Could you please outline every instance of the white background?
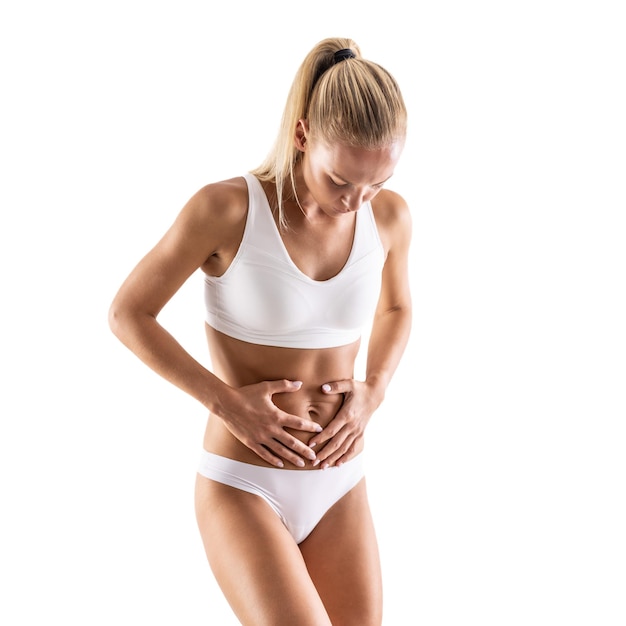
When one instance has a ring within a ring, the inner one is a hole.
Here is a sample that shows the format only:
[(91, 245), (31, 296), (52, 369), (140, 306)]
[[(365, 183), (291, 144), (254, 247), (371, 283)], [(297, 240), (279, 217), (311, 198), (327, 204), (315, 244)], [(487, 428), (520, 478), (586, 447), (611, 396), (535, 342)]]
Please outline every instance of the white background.
[[(107, 307), (124, 276), (166, 229), (186, 199), (205, 183), (240, 174), (258, 164), (273, 140), (290, 82), (302, 58), (318, 40), (330, 36), (354, 37), (365, 56), (386, 66), (401, 82), (410, 112), (410, 136), (392, 187), (408, 199), (415, 219), (411, 271), (415, 313), (410, 347), (368, 434), (368, 478), (384, 567), (387, 626), (622, 625), (626, 624), (625, 401), (626, 364), (625, 239), (625, 22), (617, 10), (619, 1), (491, 1), (373, 2), (361, 0), (298, 2), (59, 2), (4, 2), (0, 11), (0, 269), (1, 273), (0, 622), (9, 626), (60, 623), (68, 625), (235, 625), (207, 566), (193, 514), (193, 482), (204, 423), (204, 409), (143, 366), (107, 329)], [(206, 362), (200, 283), (194, 277), (164, 313), (163, 321), (195, 356)]]

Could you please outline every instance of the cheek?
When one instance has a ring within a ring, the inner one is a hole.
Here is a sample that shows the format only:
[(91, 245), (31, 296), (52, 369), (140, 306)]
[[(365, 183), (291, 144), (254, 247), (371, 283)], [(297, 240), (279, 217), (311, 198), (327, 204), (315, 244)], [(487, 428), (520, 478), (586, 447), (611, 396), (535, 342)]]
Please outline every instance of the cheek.
[(308, 189), (317, 201), (322, 201), (323, 198), (327, 198), (330, 194), (331, 190), (328, 189), (323, 173), (315, 169), (308, 168), (304, 172), (304, 179)]
[(336, 188), (329, 185), (325, 176), (321, 175), (314, 179), (314, 189), (311, 190), (318, 201), (322, 204), (332, 201), (341, 196), (341, 189)]

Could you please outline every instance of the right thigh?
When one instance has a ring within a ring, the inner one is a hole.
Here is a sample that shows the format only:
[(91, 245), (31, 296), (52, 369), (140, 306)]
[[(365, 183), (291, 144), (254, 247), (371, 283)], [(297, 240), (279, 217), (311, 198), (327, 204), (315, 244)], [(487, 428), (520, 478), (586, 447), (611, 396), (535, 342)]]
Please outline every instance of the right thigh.
[(197, 521), (211, 569), (227, 600), (243, 625), (276, 626), (297, 624), (301, 626), (330, 626), (330, 621), (315, 587), (312, 582), (298, 546), (276, 513), (261, 497), (198, 475), (196, 482), (195, 500)]

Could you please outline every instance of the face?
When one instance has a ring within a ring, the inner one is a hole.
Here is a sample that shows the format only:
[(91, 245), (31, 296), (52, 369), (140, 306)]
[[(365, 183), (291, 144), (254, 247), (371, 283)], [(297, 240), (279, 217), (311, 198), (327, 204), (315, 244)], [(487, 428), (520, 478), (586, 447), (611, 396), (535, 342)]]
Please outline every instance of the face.
[(312, 139), (307, 131), (306, 124), (302, 121), (296, 136), (296, 146), (303, 152), (301, 173), (310, 198), (328, 215), (334, 216), (357, 210), (362, 204), (374, 198), (393, 174), (403, 148), (403, 142), (399, 141), (382, 148), (370, 150), (339, 144), (328, 145), (323, 141)]

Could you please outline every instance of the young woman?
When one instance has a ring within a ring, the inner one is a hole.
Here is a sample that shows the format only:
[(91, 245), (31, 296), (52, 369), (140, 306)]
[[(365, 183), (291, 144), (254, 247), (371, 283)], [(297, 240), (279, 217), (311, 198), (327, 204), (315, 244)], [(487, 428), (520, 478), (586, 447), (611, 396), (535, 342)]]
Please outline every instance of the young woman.
[[(124, 281), (110, 308), (110, 326), (117, 337), (153, 370), (203, 404), (209, 413), (196, 487), (196, 514), (210, 567), (233, 610), (242, 624), (275, 626), (378, 625), (382, 622), (382, 585), (377, 543), (367, 498), (364, 474), (364, 434), (407, 345), (412, 318), (407, 265), (411, 228), (410, 212), (400, 195), (383, 188), (392, 175), (405, 143), (407, 113), (394, 77), (378, 65), (362, 58), (358, 46), (351, 39), (331, 38), (318, 43), (301, 64), (288, 97), (279, 136), (265, 163), (253, 172), (203, 187), (187, 202), (169, 230)], [(160, 311), (198, 267), (205, 275), (206, 329), (212, 372), (190, 356), (156, 319)], [(364, 381), (353, 379), (362, 328), (371, 322)]]

